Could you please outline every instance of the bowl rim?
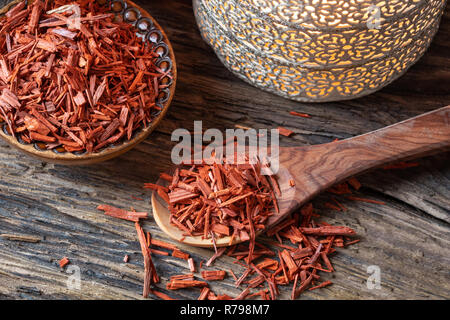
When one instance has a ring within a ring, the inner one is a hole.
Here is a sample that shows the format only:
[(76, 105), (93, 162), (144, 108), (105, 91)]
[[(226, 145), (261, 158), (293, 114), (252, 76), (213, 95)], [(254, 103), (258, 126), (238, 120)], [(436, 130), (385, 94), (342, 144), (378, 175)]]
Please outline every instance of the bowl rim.
[[(169, 88), (169, 97), (163, 104), (162, 110), (152, 121), (148, 126), (137, 130), (131, 140), (124, 141), (117, 145), (112, 144), (97, 152), (79, 154), (75, 154), (71, 152), (58, 153), (52, 150), (39, 150), (35, 148), (35, 142), (23, 144), (16, 137), (7, 134), (2, 130), (0, 130), (0, 137), (10, 145), (28, 154), (50, 162), (69, 164), (90, 164), (108, 160), (120, 155), (128, 151), (147, 138), (150, 133), (155, 129), (167, 113), (174, 96), (176, 88), (177, 76), (177, 69), (174, 51), (169, 39), (167, 35), (156, 19), (151, 16), (149, 12), (130, 0), (122, 0), (127, 4), (127, 8), (134, 7), (140, 11), (142, 17), (149, 18), (157, 30), (161, 32), (162, 38), (161, 42), (165, 43), (169, 49), (167, 55), (170, 59), (172, 63), (171, 69), (172, 71), (172, 82)], [(12, 4), (7, 4), (8, 11)], [(3, 126), (4, 122), (0, 122), (0, 125)]]

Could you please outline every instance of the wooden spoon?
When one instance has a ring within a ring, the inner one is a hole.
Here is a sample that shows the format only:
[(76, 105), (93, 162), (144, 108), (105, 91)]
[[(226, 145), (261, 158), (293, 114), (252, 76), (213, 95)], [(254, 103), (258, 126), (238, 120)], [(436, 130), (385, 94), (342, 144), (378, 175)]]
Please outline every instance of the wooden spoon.
[[(280, 148), (279, 154), (280, 168), (277, 174), (278, 181), (282, 194), (281, 198), (278, 198), (280, 213), (272, 215), (266, 226), (266, 230), (275, 225), (288, 216), (302, 205), (308, 202), (317, 194), (350, 177), (390, 162), (415, 158), (443, 151), (450, 147), (450, 106), (442, 108), (393, 125), (365, 134), (341, 141), (311, 146)], [(179, 241), (183, 238), (183, 231), (170, 224), (170, 213), (165, 202), (154, 191), (152, 197), (153, 215), (155, 220), (161, 229), (171, 237)], [(185, 244), (203, 247), (213, 247), (213, 240), (187, 236), (181, 241)], [(230, 245), (230, 237), (216, 238), (216, 246), (225, 246)], [(290, 180), (295, 180), (295, 187), (290, 187)], [(234, 240), (233, 244), (241, 242), (238, 238)], [(161, 179), (156, 183), (164, 184)]]

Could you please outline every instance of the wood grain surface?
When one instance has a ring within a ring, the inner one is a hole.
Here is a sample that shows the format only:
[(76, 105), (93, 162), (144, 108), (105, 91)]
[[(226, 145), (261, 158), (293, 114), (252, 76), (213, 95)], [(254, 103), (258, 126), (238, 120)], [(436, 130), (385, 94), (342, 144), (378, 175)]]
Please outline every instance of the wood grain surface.
[[(85, 167), (68, 167), (40, 162), (14, 150), (0, 141), (0, 233), (39, 237), (39, 242), (16, 241), (0, 236), (0, 299), (141, 299), (143, 279), (143, 261), (133, 224), (106, 216), (94, 208), (101, 203), (151, 212), (150, 193), (142, 189), (143, 182), (155, 182), (159, 173), (170, 168), (171, 132), (178, 127), (193, 129), (193, 120), (203, 120), (203, 128), (233, 128), (235, 124), (256, 128), (273, 128), (283, 126), (294, 131), (296, 135), (281, 138), (282, 146), (312, 145), (362, 134), (450, 104), (450, 11), (447, 6), (439, 31), (426, 55), (400, 79), (379, 92), (356, 100), (326, 104), (297, 103), (263, 92), (237, 79), (221, 65), (211, 49), (202, 41), (195, 24), (190, 0), (136, 1), (153, 15), (165, 30), (174, 48), (178, 65), (179, 78), (173, 103), (163, 123), (139, 146), (118, 158), (104, 163)], [(450, 299), (450, 153), (443, 154), (422, 159), (419, 166), (407, 169), (374, 171), (359, 178), (363, 186), (356, 194), (361, 197), (384, 201), (385, 205), (358, 202), (337, 198), (348, 208), (347, 212), (332, 211), (321, 205), (331, 196), (322, 193), (313, 201), (324, 221), (355, 228), (362, 242), (339, 251), (331, 258), (337, 272), (323, 277), (334, 282), (329, 288), (305, 292), (299, 299)], [(162, 279), (159, 289), (165, 293), (166, 280), (172, 275), (188, 272), (187, 262), (178, 258), (154, 256), (154, 263)], [(69, 289), (66, 284), (70, 275), (59, 268), (58, 261), (66, 255), (81, 272), (81, 290)], [(234, 287), (232, 278), (228, 277), (225, 281), (211, 282), (211, 287), (215, 292), (235, 296), (242, 290)], [(381, 288), (369, 290), (367, 286), (367, 267), (374, 265), (379, 266), (381, 273)], [(214, 269), (232, 269), (239, 276), (244, 270), (226, 256), (215, 262)], [(212, 250), (180, 246), (198, 262), (209, 259)], [(143, 226), (156, 238), (170, 242), (151, 218)], [(200, 293), (196, 288), (168, 293), (175, 298), (196, 299)], [(311, 118), (294, 117), (288, 113), (293, 110), (310, 114)], [(291, 287), (282, 287), (281, 298), (289, 299)], [(126, 253), (131, 257), (127, 265), (122, 260)], [(144, 201), (133, 200), (131, 196), (142, 197)]]

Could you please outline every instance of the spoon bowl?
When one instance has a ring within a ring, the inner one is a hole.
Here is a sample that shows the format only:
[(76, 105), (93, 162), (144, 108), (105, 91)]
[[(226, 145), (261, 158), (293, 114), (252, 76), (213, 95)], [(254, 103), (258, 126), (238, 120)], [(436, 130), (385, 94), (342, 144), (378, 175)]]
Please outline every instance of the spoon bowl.
[[(298, 147), (279, 148), (279, 169), (276, 174), (282, 197), (277, 197), (279, 208), (279, 213), (274, 213), (268, 220), (264, 229), (259, 234), (271, 228), (280, 222), (319, 193), (348, 178), (389, 163), (402, 160), (411, 159), (444, 151), (450, 148), (450, 106), (439, 109), (366, 134), (343, 140), (319, 145)], [(154, 190), (152, 198), (153, 217), (160, 228), (170, 237), (183, 243), (194, 246), (210, 248), (214, 246), (212, 239), (204, 239), (200, 236), (183, 236), (183, 231), (170, 223), (170, 212), (164, 200)], [(242, 242), (237, 236), (231, 243), (231, 236), (214, 239), (217, 247), (233, 245)], [(156, 184), (167, 185), (166, 181), (159, 179)], [(293, 180), (295, 185), (290, 186)]]

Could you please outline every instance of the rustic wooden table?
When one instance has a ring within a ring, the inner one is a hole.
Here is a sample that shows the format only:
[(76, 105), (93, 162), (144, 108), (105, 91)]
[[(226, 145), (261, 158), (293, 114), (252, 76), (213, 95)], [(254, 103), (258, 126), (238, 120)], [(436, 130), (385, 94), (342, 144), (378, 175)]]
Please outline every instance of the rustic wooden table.
[[(274, 128), (281, 125), (295, 131), (295, 136), (280, 140), (283, 145), (317, 144), (361, 134), (449, 104), (450, 96), (450, 9), (446, 10), (439, 32), (425, 56), (400, 79), (378, 93), (353, 101), (319, 104), (297, 103), (261, 91), (239, 80), (224, 68), (211, 50), (202, 40), (196, 26), (189, 0), (166, 1), (136, 1), (150, 12), (166, 30), (175, 50), (179, 71), (176, 95), (165, 121), (145, 142), (126, 154), (114, 160), (88, 167), (68, 167), (40, 162), (18, 152), (0, 141), (0, 234), (20, 234), (43, 237), (39, 243), (13, 241), (0, 237), (0, 298), (61, 299), (140, 299), (143, 281), (143, 261), (133, 224), (111, 218), (96, 210), (97, 204), (104, 203), (126, 208), (133, 205), (139, 211), (151, 211), (150, 194), (141, 188), (144, 182), (155, 182), (158, 173), (170, 167), (171, 132), (178, 127), (193, 128), (193, 120), (203, 120), (204, 127), (226, 129), (238, 124), (255, 128)], [(319, 204), (329, 196), (321, 195), (315, 202), (325, 221), (354, 228), (360, 236), (361, 243), (340, 250), (332, 259), (336, 270), (332, 277), (334, 286), (304, 293), (301, 299), (441, 299), (450, 297), (450, 153), (420, 160), (420, 166), (401, 170), (378, 170), (359, 177), (364, 187), (357, 193), (363, 197), (384, 201), (386, 205), (340, 200), (349, 210), (345, 212), (332, 211)], [(164, 282), (159, 285), (165, 292), (165, 281), (170, 275), (187, 272), (186, 263), (176, 258), (156, 256), (153, 261)], [(58, 260), (66, 255), (81, 272), (81, 289), (69, 289), (66, 285), (69, 275), (59, 269)], [(367, 288), (367, 268), (372, 265), (380, 266), (381, 289)], [(234, 296), (239, 293), (231, 278), (211, 285), (213, 291)], [(182, 247), (198, 262), (211, 256), (211, 250)], [(144, 226), (154, 237), (169, 241), (150, 217)], [(244, 270), (226, 257), (216, 261), (216, 268), (232, 268), (237, 275)], [(176, 298), (196, 299), (198, 290), (181, 290), (170, 294)], [(309, 119), (290, 116), (291, 109), (312, 115)], [(289, 298), (289, 288), (282, 288), (281, 298)], [(130, 264), (122, 261), (124, 254), (130, 254)], [(132, 196), (143, 197), (145, 201), (132, 200)]]

